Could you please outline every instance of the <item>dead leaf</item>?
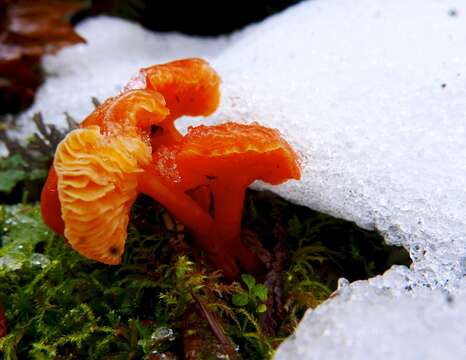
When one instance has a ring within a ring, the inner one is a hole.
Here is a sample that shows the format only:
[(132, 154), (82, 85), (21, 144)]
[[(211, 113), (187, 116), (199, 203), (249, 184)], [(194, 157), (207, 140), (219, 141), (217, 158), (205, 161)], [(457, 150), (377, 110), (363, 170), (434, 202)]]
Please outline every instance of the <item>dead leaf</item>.
[(83, 7), (82, 3), (54, 0), (0, 0), (0, 113), (18, 112), (32, 103), (36, 90), (42, 81), (40, 66), (40, 59), (42, 55), (56, 52), (66, 46), (86, 42), (83, 38), (74, 31), (69, 21), (69, 17)]

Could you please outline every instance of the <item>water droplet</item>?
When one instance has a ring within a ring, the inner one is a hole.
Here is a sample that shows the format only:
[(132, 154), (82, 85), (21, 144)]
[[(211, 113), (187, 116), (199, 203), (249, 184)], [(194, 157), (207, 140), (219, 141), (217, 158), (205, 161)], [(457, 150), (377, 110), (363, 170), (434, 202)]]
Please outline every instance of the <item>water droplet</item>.
[(8, 269), (8, 270), (15, 271), (21, 269), (22, 265), (22, 262), (8, 255), (5, 256), (1, 257), (0, 258), (0, 268), (4, 267)]
[(341, 278), (338, 280), (337, 289), (337, 290), (341, 290), (348, 287), (350, 283), (349, 282), (346, 278)]
[(176, 360), (176, 357), (170, 353), (161, 353), (155, 350), (153, 351), (152, 351), (143, 358), (146, 360)]
[(174, 332), (171, 328), (161, 327), (160, 327), (153, 332), (151, 336), (151, 343), (155, 344), (156, 343), (160, 343), (166, 341), (171, 341), (175, 340), (175, 337)]
[(39, 253), (33, 253), (31, 257), (31, 264), (32, 266), (36, 266), (42, 268), (44, 268), (50, 264), (50, 260), (44, 255)]

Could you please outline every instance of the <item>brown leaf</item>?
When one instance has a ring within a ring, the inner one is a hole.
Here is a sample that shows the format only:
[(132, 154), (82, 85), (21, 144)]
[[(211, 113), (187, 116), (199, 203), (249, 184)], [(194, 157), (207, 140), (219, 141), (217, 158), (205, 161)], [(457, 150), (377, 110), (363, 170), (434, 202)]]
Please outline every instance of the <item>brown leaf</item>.
[(56, 0), (0, 0), (0, 113), (17, 112), (31, 104), (36, 90), (41, 82), (40, 57), (45, 54), (53, 53), (66, 46), (86, 41), (74, 31), (68, 19), (71, 15), (82, 8), (82, 3)]
[(81, 4), (56, 0), (18, 0), (16, 1), (10, 1), (6, 7), (6, 11), (4, 19), (5, 23), (1, 37), (3, 46), (9, 48), (6, 54), (0, 53), (0, 60), (6, 56), (11, 57), (12, 53), (18, 56), (28, 55), (35, 56), (39, 56), (48, 53), (53, 53), (66, 46), (86, 41), (74, 31), (67, 18), (78, 10), (82, 8)]

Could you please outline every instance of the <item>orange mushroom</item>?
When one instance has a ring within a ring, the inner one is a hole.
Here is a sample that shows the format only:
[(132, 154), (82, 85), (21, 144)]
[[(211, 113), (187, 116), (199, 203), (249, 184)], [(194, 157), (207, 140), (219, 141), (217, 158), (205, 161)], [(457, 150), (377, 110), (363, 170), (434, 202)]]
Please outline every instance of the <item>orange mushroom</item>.
[(177, 189), (169, 182), (155, 176), (148, 167), (151, 157), (150, 128), (164, 120), (168, 112), (160, 94), (144, 90), (132, 90), (106, 102), (93, 114), (82, 123), (83, 127), (70, 133), (59, 146), (54, 160), (62, 218), (65, 225), (64, 235), (75, 250), (89, 258), (109, 264), (120, 264), (126, 238), (130, 209), (138, 194), (142, 192), (151, 196), (167, 208), (195, 234), (200, 236), (214, 232), (212, 219), (187, 195)]
[[(157, 145), (164, 144), (168, 145), (181, 140), (181, 135), (176, 129), (174, 125), (174, 121), (183, 115), (190, 116), (207, 116), (213, 113), (217, 109), (220, 99), (220, 77), (210, 65), (205, 60), (198, 58), (192, 58), (174, 61), (166, 64), (152, 66), (140, 70), (139, 77), (140, 82), (147, 89), (159, 92), (164, 98), (170, 113), (163, 122), (159, 124), (160, 130), (153, 135), (153, 145)], [(126, 88), (131, 88), (135, 86), (131, 82)]]
[[(173, 125), (173, 121), (185, 111), (189, 115), (208, 114), (215, 110), (218, 103), (220, 79), (204, 60), (193, 59), (155, 66), (142, 71), (149, 74), (148, 89), (127, 90), (117, 97), (108, 99), (82, 122), (81, 128), (70, 133), (57, 149), (56, 157), (41, 196), (41, 209), (45, 222), (55, 231), (66, 236), (72, 247), (87, 257), (110, 264), (120, 263), (124, 246), (129, 210), (139, 191), (138, 176), (150, 161), (151, 145), (168, 144), (175, 142), (181, 137)], [(201, 210), (196, 211), (199, 206), (188, 196), (183, 193), (171, 197), (171, 183), (151, 181), (150, 192), (188, 226), (192, 222), (207, 229), (213, 221)], [(156, 89), (157, 85), (169, 99), (176, 115), (171, 115), (163, 96)], [(163, 129), (154, 139), (152, 132), (153, 126)], [(179, 88), (179, 96), (170, 92), (177, 92)], [(196, 91), (205, 92), (197, 95)], [(194, 80), (189, 78), (191, 72)]]
[[(237, 259), (243, 268), (253, 273), (258, 271), (259, 265), (255, 256), (242, 243), (240, 237), (241, 219), (246, 188), (257, 179), (276, 185), (291, 179), (300, 179), (300, 170), (297, 156), (286, 141), (281, 137), (278, 131), (257, 124), (249, 125), (244, 125), (233, 123), (227, 123), (222, 125), (212, 126), (200, 126), (190, 129), (188, 133), (179, 144), (172, 146), (173, 157), (180, 176), (179, 185), (184, 191), (207, 185), (213, 194), (214, 208), (214, 221), (218, 239), (213, 239), (216, 243), (206, 244), (208, 249), (215, 246), (221, 252)], [(161, 148), (158, 153), (154, 154), (154, 159), (159, 163), (166, 155), (167, 149)], [(161, 174), (167, 177), (173, 176), (159, 167)]]
[(151, 160), (150, 131), (151, 125), (161, 122), (168, 114), (163, 97), (157, 93), (144, 90), (134, 90), (123, 94), (106, 102), (81, 124), (81, 128), (73, 131), (62, 141), (57, 149), (53, 166), (57, 176), (57, 186), (62, 218), (65, 225), (64, 234), (73, 248), (87, 257), (109, 264), (119, 264), (123, 252), (130, 209), (138, 194), (138, 175)]
[[(158, 201), (191, 230), (198, 244), (203, 248), (213, 264), (222, 269), (227, 277), (233, 278), (239, 275), (238, 263), (249, 272), (257, 272), (261, 265), (253, 253), (240, 241), (240, 228), (245, 188), (257, 179), (276, 184), (301, 176), (295, 153), (277, 131), (258, 125), (242, 125), (231, 123), (211, 127), (201, 126), (191, 129), (183, 138), (174, 127), (174, 121), (181, 115), (208, 115), (216, 109), (219, 99), (219, 76), (202, 60), (192, 58), (141, 70), (144, 83), (143, 89), (131, 85), (120, 95), (105, 102), (83, 121), (80, 128), (71, 132), (58, 147), (54, 162), (41, 197), (41, 208), (45, 222), (58, 233), (63, 233), (73, 248), (85, 256), (109, 264), (120, 264), (127, 233), (130, 208), (139, 193), (144, 193)], [(210, 215), (211, 196), (214, 204), (213, 216)]]

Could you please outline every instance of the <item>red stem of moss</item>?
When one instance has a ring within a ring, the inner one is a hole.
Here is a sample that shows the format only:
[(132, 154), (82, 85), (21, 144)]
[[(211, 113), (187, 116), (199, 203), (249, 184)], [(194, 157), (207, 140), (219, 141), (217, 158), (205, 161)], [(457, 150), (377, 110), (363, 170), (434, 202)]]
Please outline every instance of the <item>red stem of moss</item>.
[(7, 335), (7, 320), (6, 320), (4, 311), (3, 306), (1, 300), (0, 301), (0, 338), (1, 338)]

